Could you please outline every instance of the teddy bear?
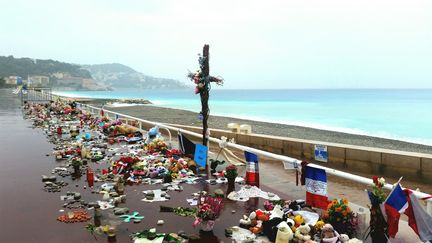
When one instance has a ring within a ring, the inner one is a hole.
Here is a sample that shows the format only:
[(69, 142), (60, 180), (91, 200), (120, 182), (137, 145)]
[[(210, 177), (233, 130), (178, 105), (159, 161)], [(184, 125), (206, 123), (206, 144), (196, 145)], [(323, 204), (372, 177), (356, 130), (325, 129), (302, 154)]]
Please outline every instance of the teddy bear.
[(334, 230), (333, 226), (330, 224), (326, 224), (322, 227), (321, 232), (321, 238), (323, 243), (335, 243), (339, 241), (339, 236), (338, 232)]
[(311, 232), (310, 226), (306, 224), (303, 224), (296, 228), (295, 235), (294, 235), (297, 242), (302, 243), (307, 242), (305, 241), (311, 240), (311, 236), (309, 234), (310, 230)]

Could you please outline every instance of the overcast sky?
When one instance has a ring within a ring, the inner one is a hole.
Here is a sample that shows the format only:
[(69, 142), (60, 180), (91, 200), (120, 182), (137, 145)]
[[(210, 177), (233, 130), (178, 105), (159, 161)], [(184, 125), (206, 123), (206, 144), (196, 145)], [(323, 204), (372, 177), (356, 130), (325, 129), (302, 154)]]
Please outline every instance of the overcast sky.
[(198, 69), (197, 56), (205, 43), (210, 44), (210, 54), (211, 74), (225, 78), (225, 88), (339, 88), (432, 87), (432, 1), (402, 0), (325, 0), (319, 1), (221, 0), (171, 0), (139, 0), (133, 1), (105, 0), (39, 1), (0, 0), (0, 55), (10, 55), (43, 59), (51, 59), (82, 64), (122, 63), (148, 75), (172, 78), (187, 82), (186, 75), (188, 69), (192, 71)]

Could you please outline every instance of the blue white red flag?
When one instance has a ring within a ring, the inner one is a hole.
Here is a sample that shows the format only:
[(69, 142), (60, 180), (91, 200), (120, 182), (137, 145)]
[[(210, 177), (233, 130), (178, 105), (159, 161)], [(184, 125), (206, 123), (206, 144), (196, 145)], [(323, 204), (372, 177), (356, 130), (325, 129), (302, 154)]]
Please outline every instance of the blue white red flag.
[(383, 204), (385, 209), (383, 213), (386, 215), (388, 227), (388, 233), (390, 237), (394, 238), (398, 230), (398, 225), (401, 212), (402, 214), (408, 207), (408, 203), (407, 198), (401, 187), (399, 183), (397, 184), (390, 193), (386, 199)]
[(306, 166), (305, 176), (306, 194), (306, 205), (322, 209), (326, 209), (328, 205), (327, 188), (327, 179), (325, 170), (312, 167)]
[(243, 153), (245, 154), (245, 158), (247, 163), (246, 168), (246, 173), (245, 182), (246, 184), (259, 187), (259, 174), (258, 157), (256, 154), (246, 151)]

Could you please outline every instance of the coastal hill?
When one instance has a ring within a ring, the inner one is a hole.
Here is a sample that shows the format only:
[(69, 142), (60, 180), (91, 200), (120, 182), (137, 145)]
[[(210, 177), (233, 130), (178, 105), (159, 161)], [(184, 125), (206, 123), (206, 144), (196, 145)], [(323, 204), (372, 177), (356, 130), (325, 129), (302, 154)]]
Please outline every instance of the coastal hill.
[(164, 78), (159, 78), (146, 75), (142, 73), (138, 72), (131, 68), (122, 64), (116, 63), (111, 64), (85, 65), (84, 64), (83, 68), (89, 71), (94, 79), (100, 84), (110, 87), (114, 89), (119, 88), (127, 88), (150, 89), (171, 89), (188, 88), (185, 84), (177, 80)]
[(0, 56), (0, 77), (19, 76), (25, 79), (30, 75), (42, 75), (51, 76), (55, 73), (67, 73), (74, 77), (87, 78), (91, 78), (91, 74), (86, 69), (82, 69), (80, 65), (66, 63), (53, 60), (46, 60), (27, 58), (15, 58), (12, 56)]
[(187, 86), (179, 81), (171, 79), (162, 78), (158, 78), (142, 74), (127, 66), (116, 63), (111, 64), (83, 65), (66, 63), (54, 60), (46, 60), (27, 58), (16, 58), (12, 56), (0, 56), (0, 87), (11, 87), (22, 81), (25, 84), (35, 87), (51, 87), (56, 90), (109, 90), (121, 88), (152, 89), (186, 88)]

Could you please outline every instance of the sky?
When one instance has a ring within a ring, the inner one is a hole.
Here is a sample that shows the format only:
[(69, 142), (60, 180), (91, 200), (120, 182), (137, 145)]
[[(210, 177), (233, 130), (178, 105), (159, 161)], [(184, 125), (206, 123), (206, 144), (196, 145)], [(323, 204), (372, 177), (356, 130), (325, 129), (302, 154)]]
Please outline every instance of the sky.
[(225, 80), (224, 88), (264, 88), (268, 89), (307, 88), (432, 88), (432, 0), (420, 0), (297, 0), (258, 0), (171, 0), (70, 0), (40, 0), (36, 1), (0, 0), (0, 54), (41, 59), (51, 59), (80, 64), (123, 63), (147, 75), (177, 79), (188, 84), (186, 76), (188, 71), (198, 70), (197, 58), (204, 44), (210, 44), (210, 71), (213, 76), (222, 76)]

